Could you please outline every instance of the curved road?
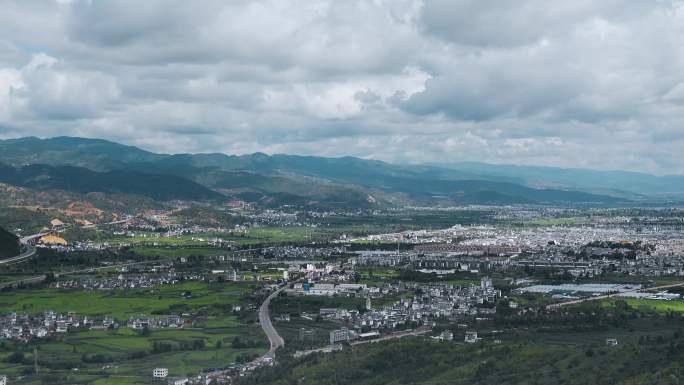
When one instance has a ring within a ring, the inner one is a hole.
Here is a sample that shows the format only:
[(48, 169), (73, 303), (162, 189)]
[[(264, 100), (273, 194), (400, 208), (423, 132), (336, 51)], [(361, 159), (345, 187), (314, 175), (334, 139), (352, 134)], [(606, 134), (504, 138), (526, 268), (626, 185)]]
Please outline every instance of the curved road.
[(281, 287), (269, 295), (262, 304), (259, 309), (259, 323), (269, 339), (270, 345), (270, 351), (266, 354), (275, 359), (275, 353), (276, 349), (284, 345), (284, 340), (278, 333), (272, 324), (270, 318), (269, 309), (270, 301), (280, 293), (285, 287)]
[(30, 245), (26, 244), (25, 243), (26, 249), (26, 250), (17, 256), (9, 258), (2, 260), (0, 260), (0, 265), (3, 264), (17, 263), (29, 258), (31, 258), (36, 252), (36, 248)]
[(41, 232), (39, 233), (20, 238), (20, 244), (27, 249), (21, 253), (17, 256), (5, 259), (0, 261), (0, 265), (5, 264), (19, 263), (35, 255), (37, 249), (30, 242), (47, 234), (47, 232)]
[[(36, 252), (35, 246), (32, 246), (31, 242), (43, 236), (52, 233), (49, 231), (43, 231), (38, 233), (30, 235), (20, 238), (20, 243), (27, 248), (26, 250), (17, 256), (10, 258), (5, 259), (0, 261), (0, 265), (4, 264), (17, 263), (21, 262), (27, 259), (32, 257)], [(120, 224), (125, 223), (131, 220), (131, 217), (127, 217), (126, 219), (122, 220), (105, 223), (89, 225), (82, 228), (95, 228), (101, 226)]]

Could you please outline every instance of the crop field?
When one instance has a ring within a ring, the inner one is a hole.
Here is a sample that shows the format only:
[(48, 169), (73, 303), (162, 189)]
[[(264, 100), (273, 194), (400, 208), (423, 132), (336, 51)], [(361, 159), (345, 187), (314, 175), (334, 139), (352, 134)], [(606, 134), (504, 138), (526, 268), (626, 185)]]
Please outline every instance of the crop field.
[(338, 239), (342, 234), (357, 235), (383, 232), (392, 230), (391, 228), (382, 226), (327, 226), (315, 227), (292, 226), (288, 227), (267, 227), (249, 228), (243, 233), (204, 233), (166, 237), (160, 236), (156, 233), (141, 233), (131, 237), (125, 236), (111, 236), (101, 235), (92, 240), (97, 244), (143, 246), (147, 248), (174, 247), (188, 246), (197, 248), (206, 247), (210, 238), (219, 238), (227, 242), (237, 245), (275, 244), (293, 242), (326, 241)]
[(226, 255), (231, 251), (225, 249), (205, 247), (191, 247), (173, 248), (169, 247), (165, 248), (161, 247), (135, 247), (130, 250), (137, 254), (146, 257), (160, 257), (163, 259), (175, 259), (180, 257), (197, 256), (207, 256)]
[[(630, 298), (620, 299), (624, 301), (633, 308), (640, 308), (645, 307), (661, 313), (666, 313), (671, 311), (676, 312), (684, 313), (684, 300), (656, 300), (648, 299)], [(614, 306), (615, 302), (614, 300), (608, 300), (603, 302), (603, 306)]]
[(158, 236), (156, 233), (149, 233), (147, 234), (142, 234), (131, 237), (123, 236), (119, 236), (105, 237), (93, 239), (93, 243), (112, 246), (131, 245), (173, 246), (207, 246), (207, 240), (202, 241), (194, 238), (200, 238), (206, 235), (184, 235), (169, 237)]
[[(242, 296), (255, 288), (251, 285), (234, 283), (212, 284), (197, 282), (187, 282), (176, 285), (165, 285), (147, 289), (96, 291), (42, 289), (12, 291), (0, 293), (0, 313), (17, 312), (33, 314), (48, 309), (61, 313), (73, 311), (81, 315), (114, 317), (119, 323), (131, 316), (143, 315), (191, 313), (193, 322), (178, 329), (153, 329), (143, 332), (124, 327), (107, 330), (82, 330), (61, 334), (51, 340), (39, 340), (35, 346), (38, 350), (39, 376), (33, 375), (33, 343), (6, 341), (0, 344), (0, 373), (8, 374), (13, 378), (26, 374), (22, 380), (12, 382), (17, 384), (70, 383), (93, 384), (152, 384), (151, 371), (154, 367), (168, 367), (171, 376), (196, 375), (202, 368), (224, 367), (233, 362), (262, 354), (267, 350), (267, 340), (259, 326), (251, 320), (243, 320), (223, 305), (237, 304)], [(23, 360), (8, 360), (9, 355), (17, 351), (23, 352)], [(243, 342), (238, 345), (232, 344), (237, 336)]]
[(559, 217), (557, 218), (540, 218), (529, 222), (527, 225), (548, 226), (573, 226), (591, 223), (590, 218), (584, 217)]
[(237, 233), (233, 234), (225, 233), (206, 233), (168, 237), (158, 236), (154, 233), (144, 233), (132, 237), (122, 236), (105, 237), (98, 239), (98, 243), (113, 245), (143, 245), (151, 247), (176, 246), (192, 246), (196, 247), (207, 246), (209, 238), (219, 238), (237, 245), (246, 244), (279, 243), (311, 240), (335, 237), (342, 232), (338, 229), (301, 227), (265, 227), (248, 229), (245, 233)]
[[(172, 285), (164, 285), (146, 289), (103, 290), (95, 291), (65, 290), (43, 289), (9, 292), (0, 294), (0, 313), (21, 312), (33, 314), (46, 310), (52, 310), (56, 312), (66, 312), (73, 311), (79, 314), (94, 316), (111, 316), (118, 320), (123, 320), (133, 315), (147, 314), (183, 308), (189, 309), (216, 304), (232, 304), (237, 302), (242, 292), (251, 290), (251, 286), (230, 283), (213, 285), (199, 282), (187, 282), (182, 284)], [(185, 292), (191, 293), (189, 298), (182, 297)]]

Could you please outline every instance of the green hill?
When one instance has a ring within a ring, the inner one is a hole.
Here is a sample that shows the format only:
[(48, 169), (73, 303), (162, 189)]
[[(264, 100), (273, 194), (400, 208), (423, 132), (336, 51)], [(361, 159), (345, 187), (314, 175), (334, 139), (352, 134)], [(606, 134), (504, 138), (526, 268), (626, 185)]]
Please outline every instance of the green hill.
[(19, 241), (17, 237), (13, 234), (4, 229), (5, 228), (0, 227), (0, 259), (3, 259), (13, 257), (20, 253)]
[[(575, 204), (579, 203), (602, 204), (619, 204), (628, 201), (629, 194), (593, 193), (553, 185), (536, 184), (544, 188), (533, 187), (524, 174), (520, 178), (514, 173), (492, 175), (476, 170), (414, 165), (397, 165), (375, 160), (368, 160), (351, 157), (329, 158), (309, 156), (252, 154), (239, 156), (219, 154), (156, 154), (133, 147), (98, 139), (58, 137), (49, 139), (28, 138), (0, 141), (0, 161), (21, 168), (23, 174), (35, 174), (39, 177), (20, 178), (21, 185), (36, 188), (61, 188), (71, 191), (111, 191), (137, 193), (160, 199), (192, 199), (217, 197), (210, 189), (266, 206), (286, 205), (358, 208), (388, 204), (488, 204), (495, 205), (518, 204)], [(79, 171), (84, 176), (83, 180), (71, 180), (76, 171), (66, 166), (84, 168), (102, 173), (97, 175)], [(195, 182), (180, 189), (177, 185), (181, 180), (166, 180), (160, 176), (165, 175)], [(148, 174), (154, 183), (146, 183), (140, 174)], [(129, 187), (121, 184), (126, 178), (132, 183)]]
[(0, 182), (18, 186), (41, 190), (53, 189), (81, 193), (99, 192), (142, 195), (158, 200), (191, 200), (222, 199), (222, 195), (188, 179), (172, 175), (165, 175), (147, 174), (130, 171), (115, 170), (104, 172), (97, 172), (85, 168), (70, 166), (29, 165), (19, 168), (0, 164)]
[[(436, 385), (440, 384), (461, 385), (490, 385), (494, 384), (511, 385), (588, 385), (680, 384), (680, 374), (684, 348), (680, 338), (673, 337), (668, 333), (667, 337), (652, 338), (653, 342), (648, 344), (627, 344), (612, 348), (599, 344), (606, 339), (595, 338), (596, 344), (583, 344), (581, 338), (577, 338), (575, 343), (567, 344), (514, 342), (466, 344), (453, 342), (446, 343), (414, 338), (344, 348), (340, 353), (316, 354), (294, 360), (281, 352), (278, 365), (257, 371), (254, 375), (239, 379), (238, 385), (374, 385), (389, 384)], [(650, 331), (656, 334), (660, 331), (655, 328)]]

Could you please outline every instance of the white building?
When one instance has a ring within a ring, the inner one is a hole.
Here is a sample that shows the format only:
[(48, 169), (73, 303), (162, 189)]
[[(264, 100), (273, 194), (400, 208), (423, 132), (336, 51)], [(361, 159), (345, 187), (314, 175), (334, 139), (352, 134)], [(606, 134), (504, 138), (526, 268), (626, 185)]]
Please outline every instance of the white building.
[(356, 335), (354, 331), (350, 330), (345, 327), (337, 330), (332, 330), (330, 333), (330, 344), (333, 345), (338, 342), (348, 341), (356, 338)]
[(187, 377), (185, 378), (172, 378), (168, 380), (168, 385), (185, 385), (189, 383), (189, 379)]
[(318, 295), (331, 296), (335, 294), (336, 293), (335, 286), (334, 284), (318, 283), (319, 284), (315, 284), (312, 288), (311, 287), (308, 293), (310, 295)]
[(466, 331), (464, 341), (467, 343), (476, 343), (478, 340), (478, 336), (476, 331)]
[(168, 375), (168, 369), (166, 368), (155, 368), (153, 371), (153, 377), (156, 378), (166, 378)]
[(489, 277), (486, 276), (481, 278), (481, 289), (485, 291), (486, 291), (493, 288), (492, 279)]
[(453, 333), (450, 331), (449, 330), (445, 330), (440, 334), (439, 339), (443, 341), (452, 341), (453, 339)]

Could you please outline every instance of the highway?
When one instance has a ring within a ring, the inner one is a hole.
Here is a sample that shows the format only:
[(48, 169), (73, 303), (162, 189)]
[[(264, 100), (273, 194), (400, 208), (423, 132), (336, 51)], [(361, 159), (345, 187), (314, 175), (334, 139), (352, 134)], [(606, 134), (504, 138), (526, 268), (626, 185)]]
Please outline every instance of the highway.
[(26, 250), (17, 256), (11, 258), (3, 259), (5, 260), (0, 260), (0, 265), (7, 264), (17, 263), (22, 262), (22, 261), (32, 257), (36, 253), (36, 249), (34, 246), (27, 244), (23, 244), (26, 248)]
[(261, 326), (268, 338), (270, 343), (270, 349), (267, 355), (274, 359), (276, 349), (284, 345), (284, 340), (278, 333), (272, 324), (270, 318), (269, 309), (270, 301), (280, 293), (285, 287), (281, 287), (269, 295), (262, 304), (259, 309), (259, 322)]
[[(10, 258), (5, 259), (0, 261), (0, 265), (5, 264), (19, 263), (34, 256), (36, 253), (36, 249), (31, 243), (31, 242), (44, 236), (51, 233), (50, 231), (45, 231), (30, 235), (20, 238), (20, 243), (27, 248), (26, 250), (17, 256)], [(105, 223), (91, 225), (83, 228), (95, 228), (99, 226), (105, 226), (109, 225), (122, 224), (127, 222), (132, 219), (128, 216), (126, 219)]]
[(26, 248), (25, 251), (14, 257), (5, 259), (0, 261), (0, 265), (7, 264), (19, 263), (34, 256), (36, 253), (36, 248), (30, 242), (41, 237), (49, 233), (47, 232), (41, 232), (36, 234), (31, 235), (20, 238), (20, 242), (22, 246)]

